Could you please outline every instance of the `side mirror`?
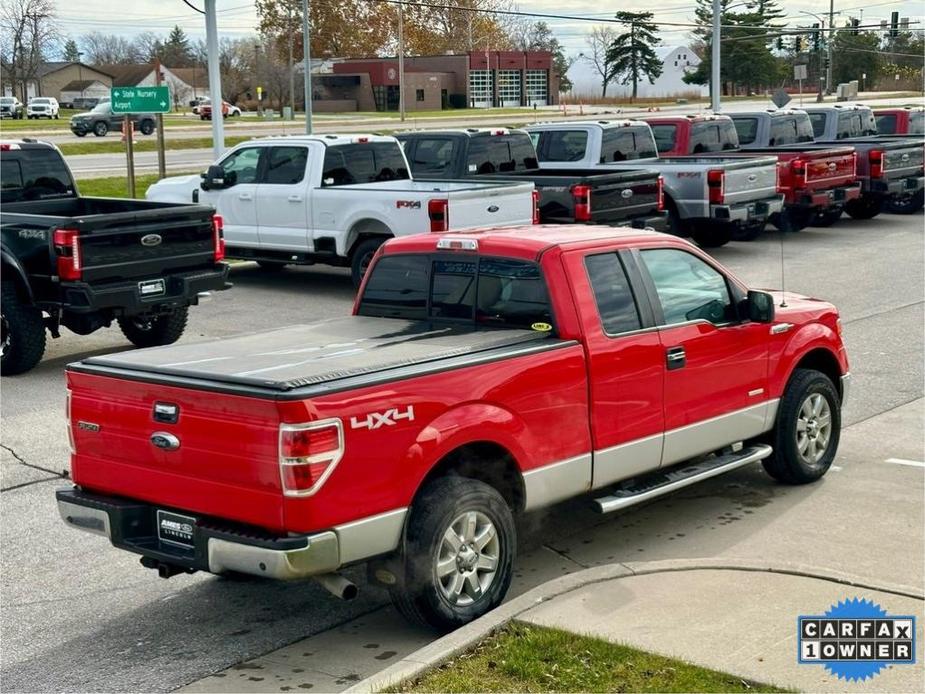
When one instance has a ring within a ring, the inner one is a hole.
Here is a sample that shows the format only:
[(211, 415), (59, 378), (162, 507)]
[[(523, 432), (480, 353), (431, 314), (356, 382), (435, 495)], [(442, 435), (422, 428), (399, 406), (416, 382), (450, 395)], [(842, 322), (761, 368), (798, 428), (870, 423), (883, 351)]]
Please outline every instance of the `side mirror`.
[(748, 290), (747, 299), (748, 319), (754, 322), (765, 323), (769, 323), (773, 321), (775, 316), (775, 309), (773, 296), (766, 292)]
[(206, 171), (201, 174), (202, 181), (201, 188), (205, 190), (220, 189), (230, 187), (234, 182), (233, 177), (226, 177), (225, 173), (222, 167), (218, 165), (210, 165)]

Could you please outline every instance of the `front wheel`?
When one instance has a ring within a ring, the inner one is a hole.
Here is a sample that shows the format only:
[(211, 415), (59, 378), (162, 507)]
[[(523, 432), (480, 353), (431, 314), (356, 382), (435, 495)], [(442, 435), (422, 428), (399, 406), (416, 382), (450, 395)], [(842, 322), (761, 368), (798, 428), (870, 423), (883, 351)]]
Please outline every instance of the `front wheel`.
[(895, 214), (912, 214), (922, 209), (925, 204), (925, 191), (919, 191), (918, 193), (887, 201), (886, 206), (886, 211)]
[(769, 435), (770, 443), (774, 449), (772, 455), (763, 461), (764, 468), (776, 480), (789, 484), (804, 484), (818, 480), (827, 472), (834, 459), (840, 438), (841, 416), (841, 401), (834, 384), (826, 375), (818, 371), (807, 369), (797, 369), (791, 377), (779, 406), (776, 426)]
[(391, 598), (397, 609), (410, 621), (446, 631), (459, 627), (483, 615), (501, 603), (510, 585), (516, 545), (516, 533), (512, 511), (498, 491), (483, 482), (463, 477), (446, 477), (430, 482), (411, 509), (401, 561), (401, 575), (390, 589)]
[(0, 336), (3, 340), (0, 344), (0, 373), (5, 376), (23, 373), (32, 369), (41, 359), (45, 350), (46, 341), (45, 328), (41, 311), (37, 308), (22, 301), (15, 283), (11, 281), (3, 281), (0, 290), (0, 300), (2, 307), (0, 314)]
[(139, 128), (143, 135), (150, 135), (154, 132), (155, 128), (154, 123), (150, 121), (143, 121)]
[(366, 239), (358, 244), (353, 254), (351, 264), (352, 280), (355, 288), (359, 288), (365, 274), (378, 248), (387, 240), (383, 238)]
[(869, 196), (861, 196), (863, 197), (848, 201), (846, 205), (845, 210), (852, 218), (860, 220), (868, 220), (874, 218), (882, 211), (883, 203), (881, 198)]
[(99, 137), (103, 137), (109, 132), (109, 128), (106, 122), (101, 121), (96, 123), (93, 127), (93, 131), (95, 136)]
[(185, 329), (188, 318), (188, 307), (182, 307), (164, 315), (123, 317), (118, 319), (119, 326), (126, 338), (137, 347), (148, 347), (166, 345), (176, 342), (182, 335)]

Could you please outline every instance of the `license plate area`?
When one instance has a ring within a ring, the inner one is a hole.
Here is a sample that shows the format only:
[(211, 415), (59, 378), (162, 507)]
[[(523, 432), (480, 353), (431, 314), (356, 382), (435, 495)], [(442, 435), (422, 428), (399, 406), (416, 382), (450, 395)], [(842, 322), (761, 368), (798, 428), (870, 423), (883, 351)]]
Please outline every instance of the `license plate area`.
[(164, 279), (158, 279), (154, 280), (146, 280), (138, 283), (138, 290), (141, 297), (159, 296), (164, 294), (166, 290), (166, 287)]
[(196, 518), (158, 509), (156, 514), (157, 526), (157, 534), (159, 542), (164, 543), (173, 547), (177, 547), (187, 550), (193, 550), (195, 546), (195, 534)]
[(908, 190), (912, 190), (918, 188), (918, 179), (913, 177), (914, 178), (907, 178), (904, 183), (904, 187)]

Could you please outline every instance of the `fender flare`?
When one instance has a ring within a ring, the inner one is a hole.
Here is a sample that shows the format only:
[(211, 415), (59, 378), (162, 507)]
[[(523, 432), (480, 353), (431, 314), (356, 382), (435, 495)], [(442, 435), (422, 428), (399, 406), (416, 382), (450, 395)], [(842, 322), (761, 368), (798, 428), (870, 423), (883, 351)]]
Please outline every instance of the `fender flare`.
[(834, 330), (821, 323), (815, 322), (803, 326), (792, 336), (775, 360), (778, 368), (769, 374), (769, 388), (774, 397), (781, 397), (797, 365), (806, 355), (815, 350), (820, 349), (829, 353), (837, 364), (840, 372), (844, 375), (843, 360), (839, 355), (839, 350), (836, 346), (840, 343)]
[(4, 247), (0, 251), (0, 258), (3, 266), (7, 266), (15, 272), (17, 279), (22, 286), (30, 303), (34, 303), (34, 297), (31, 285), (28, 279), (26, 272), (17, 258)]
[[(345, 255), (349, 256), (356, 245), (361, 234), (367, 233), (372, 236), (381, 236), (387, 239), (396, 237), (388, 223), (375, 215), (367, 214), (363, 214), (352, 220), (346, 225), (347, 231), (345, 242)], [(379, 228), (374, 231), (369, 232), (357, 230), (358, 228), (368, 224)]]

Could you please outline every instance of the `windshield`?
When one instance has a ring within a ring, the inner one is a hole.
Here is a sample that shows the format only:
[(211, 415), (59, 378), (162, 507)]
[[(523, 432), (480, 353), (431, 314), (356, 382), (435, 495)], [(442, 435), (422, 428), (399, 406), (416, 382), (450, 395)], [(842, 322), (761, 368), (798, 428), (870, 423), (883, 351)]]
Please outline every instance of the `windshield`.
[(36, 98), (32, 100), (32, 103), (37, 104), (47, 104), (51, 103), (50, 99), (42, 98)]
[(0, 104), (9, 105), (14, 103), (14, 99), (11, 97), (0, 97)]
[(530, 328), (538, 323), (552, 325), (552, 316), (545, 284), (538, 265), (528, 261), (463, 254), (430, 256), (415, 255), (386, 255), (376, 263), (368, 280), (357, 311), (358, 315), (439, 321), (469, 322), (483, 326)]
[(109, 111), (110, 105), (108, 102), (103, 102), (96, 105), (92, 108), (92, 112), (99, 113), (104, 113)]

